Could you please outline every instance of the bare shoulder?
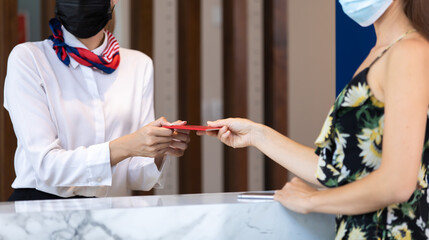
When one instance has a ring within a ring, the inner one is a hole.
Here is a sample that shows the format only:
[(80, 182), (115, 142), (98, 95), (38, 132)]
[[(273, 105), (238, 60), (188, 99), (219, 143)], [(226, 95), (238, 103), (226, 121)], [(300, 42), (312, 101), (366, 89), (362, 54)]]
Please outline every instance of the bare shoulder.
[(425, 99), (429, 104), (429, 41), (417, 34), (414, 36), (403, 40), (394, 45), (388, 53), (386, 57), (386, 77), (383, 86), (385, 92), (397, 93), (402, 92), (405, 94), (415, 94), (425, 98)]
[(417, 68), (422, 67), (429, 70), (429, 41), (419, 35), (403, 40), (394, 45), (387, 55), (388, 66), (392, 67), (390, 70), (394, 71), (400, 65), (410, 67), (413, 69)]

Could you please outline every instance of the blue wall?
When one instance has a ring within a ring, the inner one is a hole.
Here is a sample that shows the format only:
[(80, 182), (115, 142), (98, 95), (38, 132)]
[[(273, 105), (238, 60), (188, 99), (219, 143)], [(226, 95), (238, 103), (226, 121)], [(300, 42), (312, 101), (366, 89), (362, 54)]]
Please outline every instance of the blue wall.
[(374, 29), (372, 26), (364, 28), (356, 23), (346, 15), (344, 13), (338, 0), (336, 0), (336, 94), (338, 95), (344, 87), (351, 79), (357, 69), (368, 54), (370, 50), (374, 45), (376, 40)]

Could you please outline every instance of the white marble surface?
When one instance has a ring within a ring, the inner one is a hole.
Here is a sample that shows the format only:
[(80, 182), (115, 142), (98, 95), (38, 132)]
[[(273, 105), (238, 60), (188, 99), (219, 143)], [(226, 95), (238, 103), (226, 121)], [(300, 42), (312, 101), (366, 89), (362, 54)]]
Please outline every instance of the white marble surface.
[(292, 212), (284, 208), (278, 203), (273, 201), (259, 202), (237, 202), (237, 193), (222, 193), (215, 194), (181, 195), (110, 198), (12, 202), (0, 203), (0, 240), (15, 239), (123, 239), (131, 240), (136, 239), (276, 239), (313, 240), (334, 239), (334, 215), (314, 214), (303, 215)]

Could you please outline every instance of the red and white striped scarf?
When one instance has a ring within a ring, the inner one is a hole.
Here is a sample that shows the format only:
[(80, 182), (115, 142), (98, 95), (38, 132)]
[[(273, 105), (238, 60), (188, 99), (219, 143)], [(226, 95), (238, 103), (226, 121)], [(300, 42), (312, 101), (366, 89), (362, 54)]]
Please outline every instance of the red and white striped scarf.
[(99, 56), (88, 50), (83, 48), (73, 47), (67, 45), (64, 41), (64, 36), (61, 28), (61, 24), (58, 19), (54, 18), (50, 20), (50, 25), (53, 35), (48, 38), (53, 41), (53, 47), (56, 52), (58, 57), (65, 65), (69, 66), (70, 62), (70, 56), (74, 59), (79, 63), (85, 66), (97, 68), (108, 74), (112, 73), (116, 70), (119, 65), (120, 61), (119, 49), (119, 45), (113, 34), (106, 30), (105, 31), (107, 34), (107, 41), (108, 43), (106, 48), (103, 52), (101, 56)]

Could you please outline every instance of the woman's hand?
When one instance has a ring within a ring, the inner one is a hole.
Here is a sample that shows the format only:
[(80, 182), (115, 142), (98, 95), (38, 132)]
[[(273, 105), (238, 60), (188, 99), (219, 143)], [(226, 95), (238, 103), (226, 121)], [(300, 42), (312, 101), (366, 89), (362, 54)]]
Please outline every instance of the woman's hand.
[(132, 138), (129, 144), (131, 148), (131, 157), (135, 156), (146, 157), (160, 157), (165, 155), (169, 148), (174, 138), (174, 133), (172, 130), (161, 127), (167, 125), (172, 125), (163, 117), (162, 117), (150, 123), (131, 134)]
[(259, 124), (246, 119), (236, 118), (231, 118), (227, 119), (219, 120), (213, 122), (209, 121), (207, 126), (214, 127), (223, 127), (218, 131), (208, 131), (206, 132), (202, 131), (198, 131), (196, 135), (203, 135), (216, 136), (225, 144), (231, 147), (236, 148), (241, 148), (249, 146), (254, 145), (257, 138), (263, 135), (259, 127), (258, 128)]
[(318, 190), (312, 187), (300, 179), (296, 177), (286, 184), (281, 190), (276, 191), (274, 196), (274, 200), (279, 201), (282, 205), (291, 210), (297, 212), (305, 214), (312, 212), (312, 207), (311, 198)]
[[(181, 156), (186, 148), (189, 141), (188, 133), (173, 131), (169, 129), (161, 127), (172, 125), (163, 116), (155, 121), (150, 123), (133, 133), (114, 140), (109, 143), (111, 162), (112, 166), (129, 157), (151, 157), (160, 160), (167, 154), (177, 156)], [(181, 125), (186, 124), (186, 122), (178, 121), (174, 125)]]
[[(188, 143), (190, 142), (190, 138), (189, 135), (190, 131), (188, 130), (175, 130), (172, 136), (172, 140), (166, 152), (166, 154), (177, 157), (182, 157), (185, 151), (188, 147)], [(170, 126), (173, 125), (177, 125), (179, 126), (188, 124), (186, 123), (188, 122), (179, 120), (175, 122), (168, 125)]]

